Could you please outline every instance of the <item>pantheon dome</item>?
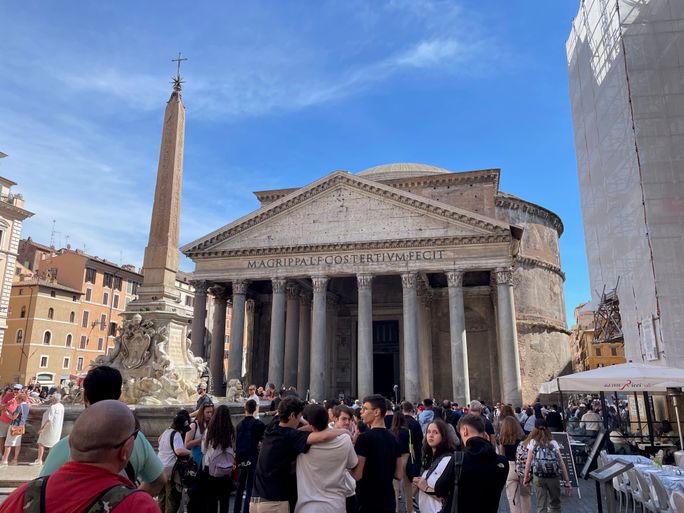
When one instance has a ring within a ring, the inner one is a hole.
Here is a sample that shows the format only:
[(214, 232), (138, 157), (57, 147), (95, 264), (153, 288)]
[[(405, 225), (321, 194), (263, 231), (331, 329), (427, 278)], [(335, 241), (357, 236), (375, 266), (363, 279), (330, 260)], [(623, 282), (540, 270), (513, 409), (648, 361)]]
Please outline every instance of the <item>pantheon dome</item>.
[(451, 171), (431, 165), (415, 163), (390, 163), (368, 168), (356, 174), (370, 180), (378, 181), (405, 178), (412, 178), (412, 177), (452, 173)]

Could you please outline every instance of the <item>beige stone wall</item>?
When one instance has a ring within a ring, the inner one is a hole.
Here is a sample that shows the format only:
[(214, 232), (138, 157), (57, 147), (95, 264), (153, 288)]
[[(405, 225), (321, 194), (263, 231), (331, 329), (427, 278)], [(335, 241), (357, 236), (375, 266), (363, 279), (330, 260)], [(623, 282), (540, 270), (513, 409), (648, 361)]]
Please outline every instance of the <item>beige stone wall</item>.
[[(80, 305), (78, 294), (45, 285), (26, 285), (18, 284), (12, 289), (11, 302), (11, 312), (8, 324), (8, 343), (3, 349), (0, 359), (0, 384), (15, 382), (27, 383), (39, 373), (48, 373), (54, 377), (54, 382), (59, 383), (60, 377), (74, 371), (76, 363), (75, 345), (78, 327), (77, 322), (70, 322), (72, 311), (76, 321)], [(16, 343), (18, 329), (23, 331), (23, 339), (21, 344)], [(45, 332), (50, 332), (49, 344), (45, 344)], [(26, 307), (26, 315), (22, 319), (21, 314), (22, 306)], [(42, 366), (41, 357), (47, 357), (47, 365)], [(71, 335), (71, 347), (67, 346), (67, 335)], [(65, 366), (64, 358), (69, 358), (68, 365)], [(52, 308), (52, 318), (49, 317)]]

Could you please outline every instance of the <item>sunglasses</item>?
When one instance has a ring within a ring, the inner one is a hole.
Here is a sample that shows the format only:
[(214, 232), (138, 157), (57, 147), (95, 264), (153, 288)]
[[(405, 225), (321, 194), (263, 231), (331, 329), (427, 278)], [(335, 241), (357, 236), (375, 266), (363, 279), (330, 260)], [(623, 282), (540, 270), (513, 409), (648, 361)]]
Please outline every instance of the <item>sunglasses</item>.
[(130, 438), (136, 439), (140, 430), (141, 429), (136, 429), (133, 433), (124, 439), (124, 440), (117, 444), (112, 446), (112, 448), (117, 449), (121, 448)]

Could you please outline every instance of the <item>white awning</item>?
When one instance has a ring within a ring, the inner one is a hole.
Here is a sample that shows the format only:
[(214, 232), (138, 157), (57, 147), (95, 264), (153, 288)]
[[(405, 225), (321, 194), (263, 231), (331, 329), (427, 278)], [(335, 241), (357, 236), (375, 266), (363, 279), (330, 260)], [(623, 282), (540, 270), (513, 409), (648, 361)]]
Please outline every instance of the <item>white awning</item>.
[(541, 384), (540, 394), (547, 394), (560, 391), (567, 392), (665, 392), (667, 387), (684, 387), (684, 369), (632, 363), (625, 363), (559, 377)]

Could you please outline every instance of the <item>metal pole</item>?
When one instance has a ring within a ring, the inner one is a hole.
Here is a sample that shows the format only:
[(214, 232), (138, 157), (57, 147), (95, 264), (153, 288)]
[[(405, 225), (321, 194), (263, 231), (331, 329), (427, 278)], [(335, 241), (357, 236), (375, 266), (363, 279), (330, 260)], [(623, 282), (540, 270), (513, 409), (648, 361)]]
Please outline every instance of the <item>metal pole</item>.
[(643, 392), (644, 399), (646, 411), (647, 424), (649, 432), (649, 438), (651, 446), (654, 446), (654, 440), (653, 421), (650, 400), (648, 392)]
[(608, 429), (608, 414), (605, 399), (605, 394), (604, 392), (600, 392), (600, 400), (602, 407), (604, 428)]
[(599, 481), (595, 479), (596, 490), (597, 504), (598, 508), (597, 509), (598, 513), (603, 513), (602, 503), (601, 492), (601, 486)]
[(637, 419), (638, 429), (642, 441), (643, 443), (643, 432), (641, 426), (641, 421), (639, 405), (637, 392), (634, 392), (634, 397), (636, 408)]

